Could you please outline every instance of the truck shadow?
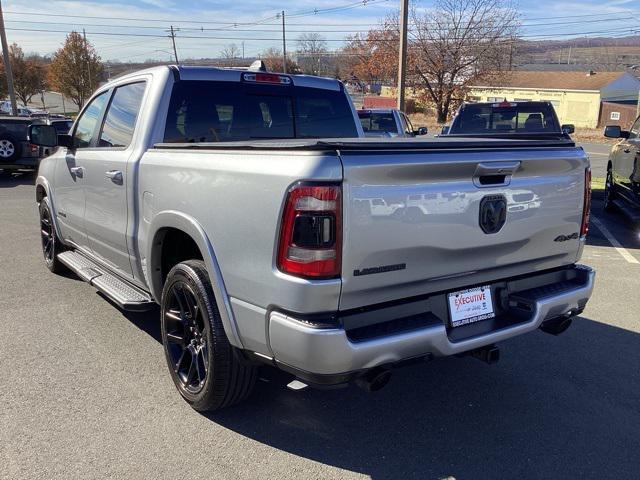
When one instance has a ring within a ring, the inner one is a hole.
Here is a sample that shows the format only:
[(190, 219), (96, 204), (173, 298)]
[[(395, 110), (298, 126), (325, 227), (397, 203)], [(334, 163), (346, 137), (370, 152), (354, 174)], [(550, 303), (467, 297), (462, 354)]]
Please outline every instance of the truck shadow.
[(594, 192), (592, 199), (592, 205), (591, 212), (592, 220), (586, 244), (599, 247), (612, 247), (610, 242), (601, 230), (597, 222), (601, 223), (615, 239), (619, 242), (622, 247), (629, 249), (640, 249), (640, 225), (634, 225), (632, 221), (622, 213), (618, 211), (610, 212), (604, 212), (603, 207), (603, 197), (602, 192)]
[(31, 172), (5, 172), (0, 169), (0, 188), (13, 188), (20, 185), (34, 185), (36, 176)]
[(285, 378), (273, 371), (260, 381), (252, 398), (244, 404), (207, 416), (213, 421), (240, 434), (280, 450), (324, 464), (370, 476), (374, 479), (427, 478), (629, 478), (637, 474), (637, 437), (640, 427), (640, 335), (580, 317), (568, 332), (557, 338), (538, 332), (514, 339), (503, 345), (503, 360), (496, 366), (487, 366), (470, 357), (435, 360), (430, 364), (398, 370), (388, 386), (376, 394), (368, 394), (354, 387), (330, 391), (309, 390), (296, 393), (284, 389)]
[[(264, 368), (253, 395), (245, 403), (205, 416), (212, 422), (270, 447), (329, 466), (368, 476), (377, 480), (458, 478), (488, 479), (589, 478), (637, 478), (637, 448), (640, 429), (640, 334), (580, 317), (567, 332), (556, 338), (536, 331), (501, 344), (502, 361), (491, 367), (469, 357), (437, 359), (432, 362), (397, 370), (388, 386), (380, 392), (369, 394), (355, 387), (337, 390), (310, 390), (293, 393), (284, 387), (291, 377), (274, 369)], [(159, 310), (125, 314), (132, 324), (160, 343)]]

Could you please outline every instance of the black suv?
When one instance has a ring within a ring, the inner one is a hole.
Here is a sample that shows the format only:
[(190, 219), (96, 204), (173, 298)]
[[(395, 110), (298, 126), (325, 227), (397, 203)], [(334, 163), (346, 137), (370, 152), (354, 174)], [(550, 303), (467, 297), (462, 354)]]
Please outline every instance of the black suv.
[(0, 171), (25, 169), (36, 170), (38, 166), (40, 156), (40, 152), (39, 148), (28, 141), (28, 126), (34, 122), (33, 119), (21, 117), (4, 116), (0, 116)]
[(640, 222), (640, 117), (638, 117), (629, 131), (622, 130), (620, 126), (606, 126), (604, 136), (610, 138), (620, 138), (619, 142), (614, 145), (610, 154), (605, 185), (605, 200), (604, 207), (607, 212), (618, 208), (628, 215), (634, 222)]

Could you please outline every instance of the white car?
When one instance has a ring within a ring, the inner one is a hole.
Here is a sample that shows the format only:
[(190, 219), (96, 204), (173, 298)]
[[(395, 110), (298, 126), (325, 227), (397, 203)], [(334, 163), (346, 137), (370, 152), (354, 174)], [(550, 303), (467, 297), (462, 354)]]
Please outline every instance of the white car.
[[(33, 109), (23, 105), (17, 107), (18, 116), (26, 117), (35, 116), (44, 116), (48, 115), (47, 110)], [(0, 114), (11, 115), (12, 111), (11, 102), (9, 101), (2, 101), (0, 104)]]

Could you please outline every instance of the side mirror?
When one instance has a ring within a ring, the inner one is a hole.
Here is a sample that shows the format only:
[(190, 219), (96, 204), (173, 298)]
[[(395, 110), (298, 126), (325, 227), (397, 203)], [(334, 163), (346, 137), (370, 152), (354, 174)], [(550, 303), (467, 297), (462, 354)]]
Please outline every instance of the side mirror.
[(58, 134), (56, 129), (53, 125), (39, 124), (31, 124), (28, 129), (28, 134), (30, 143), (44, 147), (54, 147), (58, 146), (71, 147), (72, 143), (72, 137), (67, 134)]
[(450, 128), (451, 127), (446, 125), (444, 126), (443, 126), (441, 131), (441, 135), (447, 135), (449, 132)]
[(623, 131), (620, 126), (616, 125), (609, 125), (605, 127), (604, 136), (608, 138), (629, 138), (629, 131)]
[(427, 127), (420, 127), (412, 133), (415, 135), (418, 136), (426, 135), (428, 132), (428, 131)]
[(561, 126), (562, 133), (566, 135), (573, 134), (575, 131), (575, 126), (572, 124), (565, 124)]
[(54, 147), (58, 145), (57, 132), (54, 126), (43, 124), (31, 124), (28, 129), (28, 134), (30, 143), (44, 147)]

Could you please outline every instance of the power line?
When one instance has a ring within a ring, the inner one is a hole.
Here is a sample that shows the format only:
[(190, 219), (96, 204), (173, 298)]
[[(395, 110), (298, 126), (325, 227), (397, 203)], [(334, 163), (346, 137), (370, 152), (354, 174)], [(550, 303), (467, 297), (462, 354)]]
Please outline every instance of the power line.
[[(147, 22), (163, 22), (166, 24), (206, 24), (229, 25), (232, 27), (235, 25), (245, 25), (266, 24), (264, 22), (270, 20), (278, 20), (277, 15), (272, 16), (261, 20), (250, 22), (237, 22), (221, 21), (199, 20), (179, 20), (175, 18), (157, 18), (125, 17), (109, 17), (110, 20), (136, 21)], [(624, 14), (636, 16), (640, 13), (640, 11), (624, 9), (619, 11), (606, 13), (574, 15), (543, 17), (525, 17), (523, 21), (538, 20), (571, 19), (580, 18), (601, 17)], [(79, 15), (57, 14), (49, 13), (27, 12), (5, 11), (4, 14), (27, 16), (54, 17), (91, 19), (100, 19), (104, 20), (104, 16)], [(312, 9), (296, 16), (308, 16), (327, 12), (329, 9), (318, 10), (316, 14)], [(300, 23), (302, 24), (291, 23), (292, 26), (327, 26), (327, 24)], [(370, 26), (370, 23), (340, 23), (344, 26)], [(278, 22), (269, 25), (278, 26)], [(287, 16), (292, 17), (296, 14), (289, 14)], [(367, 3), (372, 4), (373, 0)]]
[[(631, 27), (621, 27), (612, 29), (572, 33), (563, 32), (561, 33), (518, 35), (515, 40), (525, 38), (574, 37), (579, 38), (594, 34), (600, 34), (604, 35), (615, 32), (626, 31), (630, 34), (637, 33), (640, 29)], [(211, 36), (181, 35), (179, 39), (209, 39), (224, 40), (267, 41), (280, 41), (282, 38), (272, 37), (248, 37), (226, 36)], [(139, 33), (107, 32), (97, 32), (86, 32), (91, 35), (106, 36), (133, 37), (166, 38), (166, 35), (159, 35)], [(37, 29), (18, 28), (12, 27), (5, 30), (18, 31), (53, 33), (62, 33), (66, 34), (71, 33), (67, 30)], [(375, 39), (361, 38), (357, 41), (366, 42), (380, 42), (393, 43), (398, 41), (398, 39)], [(345, 39), (325, 39), (324, 42), (345, 42)], [(471, 37), (468, 36), (464, 38), (476, 39), (481, 40), (485, 36)], [(459, 37), (454, 37), (448, 36), (448, 40), (459, 40)], [(298, 41), (289, 39), (289, 41)]]
[[(103, 27), (125, 29), (133, 28), (137, 29), (158, 30), (166, 30), (166, 26), (132, 25), (127, 25), (107, 23), (59, 22), (31, 21), (17, 20), (7, 20), (6, 23), (66, 26), (72, 27), (76, 26), (89, 27)], [(516, 21), (507, 22), (501, 26), (538, 27), (547, 27), (554, 28), (558, 26), (591, 23), (614, 22), (628, 20), (636, 20), (631, 15), (626, 17), (608, 18), (578, 21), (537, 23), (529, 24)], [(316, 29), (315, 33), (367, 33), (371, 30), (376, 30), (376, 26), (372, 26), (368, 29), (364, 30), (355, 30), (351, 29), (343, 30), (326, 30)], [(179, 28), (183, 31), (199, 31), (203, 32), (212, 31), (224, 31), (230, 29), (224, 28), (217, 28), (175, 27), (173, 28)], [(241, 28), (234, 28), (230, 31), (237, 32), (280, 32), (280, 29), (263, 29)], [(292, 33), (308, 33), (308, 29), (299, 30), (289, 29), (287, 30)], [(466, 29), (483, 29), (484, 27), (479, 25), (477, 26), (472, 25), (463, 27)], [(437, 30), (447, 30), (445, 26)], [(421, 25), (430, 25), (427, 21)]]

